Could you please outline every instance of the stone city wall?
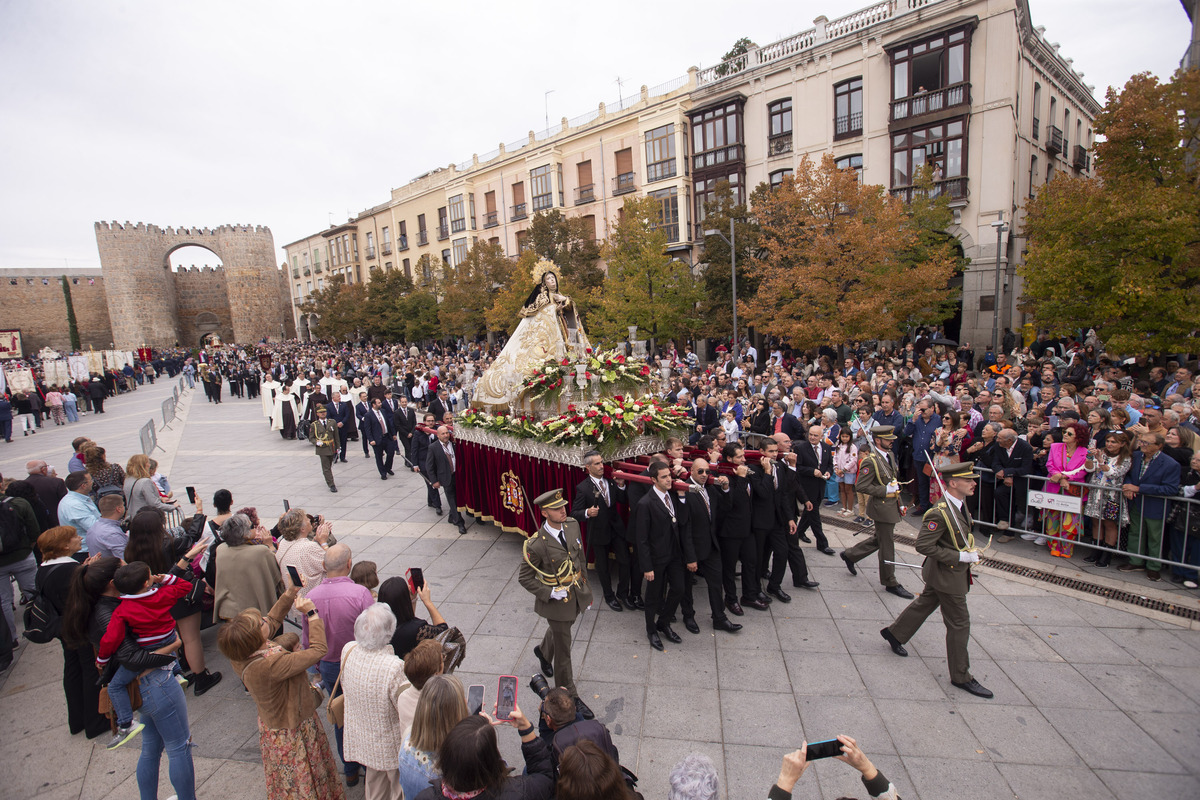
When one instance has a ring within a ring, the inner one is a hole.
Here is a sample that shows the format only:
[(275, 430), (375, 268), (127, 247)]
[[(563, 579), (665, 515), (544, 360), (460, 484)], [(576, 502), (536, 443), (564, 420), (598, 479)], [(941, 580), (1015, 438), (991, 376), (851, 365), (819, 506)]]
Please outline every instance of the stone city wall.
[(83, 349), (109, 349), (113, 340), (104, 281), (98, 269), (65, 268), (56, 270), (0, 269), (0, 328), (21, 330), (25, 355), (35, 354), (42, 348), (48, 346), (64, 352), (71, 350), (66, 306), (60, 279), (65, 274), (70, 284), (72, 302)]

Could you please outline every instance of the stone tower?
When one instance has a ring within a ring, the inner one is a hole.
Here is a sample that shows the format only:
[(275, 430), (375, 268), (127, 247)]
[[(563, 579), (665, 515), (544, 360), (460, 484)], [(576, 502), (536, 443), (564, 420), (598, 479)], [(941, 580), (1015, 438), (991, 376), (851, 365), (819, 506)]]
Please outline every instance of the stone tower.
[(290, 320), (290, 313), (284, 309), (271, 232), (266, 226), (227, 225), (216, 228), (162, 228), (148, 224), (95, 223), (95, 228), (115, 346), (119, 349), (132, 349), (145, 344), (153, 346), (194, 345), (192, 331), (181, 326), (176, 276), (170, 269), (170, 253), (184, 246), (201, 246), (221, 258), (233, 338), (240, 343), (250, 344), (265, 337), (278, 336)]

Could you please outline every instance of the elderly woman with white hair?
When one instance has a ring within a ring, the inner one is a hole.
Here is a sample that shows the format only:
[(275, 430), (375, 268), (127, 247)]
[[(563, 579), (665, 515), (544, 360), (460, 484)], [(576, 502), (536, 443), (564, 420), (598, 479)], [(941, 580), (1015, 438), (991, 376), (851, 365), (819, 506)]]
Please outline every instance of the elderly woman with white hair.
[(394, 653), (390, 642), (396, 626), (396, 617), (385, 603), (374, 603), (359, 614), (354, 624), (355, 641), (346, 644), (341, 653), (341, 688), (345, 697), (343, 743), (344, 762), (355, 762), (366, 766), (365, 792), (368, 800), (403, 800), (397, 756), (403, 744), (405, 731), (400, 727), (399, 698), (403, 692), (412, 690), (404, 675), (404, 664)]
[(239, 513), (231, 516), (220, 526), (221, 543), (216, 546), (209, 567), (209, 577), (214, 587), (214, 617), (228, 621), (247, 609), (270, 609), (284, 592), (285, 586), (279, 566), (271, 548), (258, 542), (263, 537), (270, 541), (270, 534), (264, 528), (254, 528), (248, 515)]
[(669, 783), (668, 800), (716, 800), (719, 795), (719, 778), (716, 767), (710, 758), (700, 753), (691, 753), (678, 762), (670, 772)]

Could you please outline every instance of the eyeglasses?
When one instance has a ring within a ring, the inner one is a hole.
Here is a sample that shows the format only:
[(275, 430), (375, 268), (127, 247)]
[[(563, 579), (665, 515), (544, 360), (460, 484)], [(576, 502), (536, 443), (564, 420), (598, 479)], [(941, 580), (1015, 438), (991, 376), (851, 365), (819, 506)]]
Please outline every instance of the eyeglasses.
[(697, 474), (706, 474), (710, 471), (707, 469), (698, 469), (696, 470)]

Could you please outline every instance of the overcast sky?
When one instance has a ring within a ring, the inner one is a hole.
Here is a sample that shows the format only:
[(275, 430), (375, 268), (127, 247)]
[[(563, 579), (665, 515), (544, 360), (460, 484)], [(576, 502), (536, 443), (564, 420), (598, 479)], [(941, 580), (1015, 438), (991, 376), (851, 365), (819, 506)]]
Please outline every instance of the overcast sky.
[[(268, 225), (278, 247), (389, 199), (389, 190), (432, 168), (466, 160), (545, 127), (545, 103), (554, 124), (618, 99), (618, 76), (627, 95), (685, 74), (689, 66), (711, 66), (743, 34), (763, 45), (809, 28), (818, 14), (833, 19), (869, 5), (869, 0), (694, 0), (685, 3), (614, 0), (601, 4), (550, 2), (444, 2), (204, 0), (190, 3), (132, 0), (0, 0), (0, 267), (99, 266), (92, 223), (99, 220), (143, 221), (165, 226)], [(1105, 88), (1143, 70), (1169, 78), (1189, 41), (1188, 20), (1178, 0), (1030, 0), (1034, 25), (1043, 25), (1103, 101)]]

